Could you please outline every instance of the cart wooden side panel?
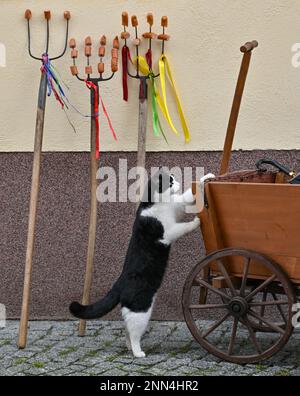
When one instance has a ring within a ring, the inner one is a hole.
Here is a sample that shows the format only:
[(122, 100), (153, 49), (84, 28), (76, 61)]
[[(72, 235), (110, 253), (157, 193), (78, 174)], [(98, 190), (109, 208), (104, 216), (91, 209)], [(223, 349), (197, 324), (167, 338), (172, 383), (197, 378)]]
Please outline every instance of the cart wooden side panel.
[[(300, 186), (285, 184), (257, 183), (210, 182), (205, 185), (205, 191), (208, 207), (203, 209), (199, 214), (204, 242), (207, 254), (215, 250), (231, 247), (250, 249), (267, 255), (279, 263), (292, 281), (300, 284)], [(250, 275), (254, 278), (264, 278), (270, 274), (264, 272), (258, 264), (252, 263)], [(241, 276), (243, 263), (233, 260), (230, 262), (232, 275)]]

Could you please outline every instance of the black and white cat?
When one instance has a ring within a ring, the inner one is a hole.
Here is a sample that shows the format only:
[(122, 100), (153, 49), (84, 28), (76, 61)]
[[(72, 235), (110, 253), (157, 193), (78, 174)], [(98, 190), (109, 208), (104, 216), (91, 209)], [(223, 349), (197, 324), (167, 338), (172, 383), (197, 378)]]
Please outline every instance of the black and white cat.
[[(92, 305), (83, 306), (77, 302), (71, 303), (70, 308), (71, 313), (78, 318), (87, 319), (99, 318), (111, 311), (116, 305), (121, 304), (121, 309), (126, 328), (126, 342), (128, 349), (131, 349), (135, 357), (144, 357), (145, 353), (141, 350), (140, 341), (142, 336), (146, 330), (151, 315), (156, 293), (161, 285), (167, 265), (171, 244), (184, 235), (198, 228), (200, 223), (198, 216), (189, 222), (178, 222), (184, 214), (186, 205), (191, 205), (195, 199), (190, 188), (183, 195), (178, 194), (180, 187), (174, 176), (160, 169), (149, 182), (137, 212), (129, 245), (122, 273), (106, 296)], [(209, 174), (202, 179), (210, 178), (214, 176)]]

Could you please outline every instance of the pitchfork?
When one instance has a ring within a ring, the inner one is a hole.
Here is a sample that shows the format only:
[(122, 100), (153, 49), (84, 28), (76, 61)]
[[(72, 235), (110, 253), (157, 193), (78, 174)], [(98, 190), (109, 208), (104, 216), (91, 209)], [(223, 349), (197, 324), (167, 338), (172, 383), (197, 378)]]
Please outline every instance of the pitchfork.
[[(111, 75), (105, 78), (103, 75), (105, 67), (103, 60), (106, 48), (106, 36), (100, 37), (100, 45), (98, 49), (99, 61), (97, 68), (98, 70), (98, 77), (90, 77), (93, 71), (90, 62), (90, 58), (92, 51), (92, 41), (90, 36), (85, 39), (85, 55), (87, 58), (87, 63), (85, 70), (86, 78), (80, 78), (76, 64), (76, 59), (78, 56), (78, 52), (75, 39), (71, 39), (69, 44), (71, 49), (71, 56), (74, 64), (70, 67), (72, 75), (76, 76), (78, 80), (85, 82), (90, 90), (91, 120), (90, 151), (90, 212), (89, 231), (88, 244), (85, 279), (82, 302), (83, 306), (89, 303), (93, 269), (95, 245), (97, 221), (97, 203), (96, 194), (97, 184), (96, 175), (98, 166), (99, 148), (99, 137), (98, 118), (99, 108), (97, 109), (99, 102), (99, 83), (106, 81), (111, 80), (118, 69), (118, 59), (119, 41), (117, 36), (113, 41), (113, 47), (111, 51)], [(80, 320), (79, 329), (79, 335), (84, 337), (86, 328), (86, 320)], [(113, 134), (114, 132), (110, 124)]]
[[(134, 30), (134, 38), (132, 42), (135, 47), (136, 59), (136, 73), (134, 74), (130, 73), (127, 66), (128, 58), (126, 54), (126, 70), (129, 77), (139, 80), (139, 110), (138, 133), (137, 165), (137, 168), (142, 170), (139, 181), (139, 198), (137, 201), (137, 208), (138, 206), (143, 192), (144, 182), (145, 156), (146, 158), (146, 132), (147, 128), (148, 100), (148, 81), (150, 77), (140, 74), (138, 57), (139, 55), (139, 47), (141, 43), (141, 40), (138, 35), (138, 21), (137, 16), (133, 15), (131, 18), (131, 23)], [(164, 54), (165, 46), (165, 41), (169, 40), (170, 36), (165, 33), (165, 30), (168, 25), (168, 19), (165, 15), (161, 18), (162, 34), (158, 35), (152, 32), (153, 20), (153, 13), (147, 13), (147, 22), (150, 30), (142, 35), (144, 39), (148, 39), (148, 50), (146, 54), (146, 59), (150, 69), (152, 72), (152, 40), (157, 39), (162, 40), (161, 49), (161, 53)], [(129, 39), (130, 35), (126, 29), (128, 26), (128, 12), (122, 12), (122, 21), (123, 31), (121, 34), (121, 38), (125, 41), (124, 48), (129, 52), (127, 45), (127, 40)], [(152, 77), (155, 78), (159, 77), (159, 73)], [(123, 98), (127, 100), (126, 93)], [(123, 76), (123, 82), (125, 77)]]
[[(42, 69), (38, 97), (36, 124), (35, 132), (34, 153), (32, 175), (31, 191), (27, 243), (25, 270), (23, 292), (22, 309), (20, 322), (18, 346), (22, 349), (26, 347), (29, 310), (30, 288), (32, 270), (33, 254), (35, 238), (35, 229), (40, 180), (40, 169), (43, 135), (47, 86), (47, 75)], [(25, 19), (27, 20), (28, 40), (28, 51), (31, 58), (40, 61), (44, 64), (45, 60), (55, 60), (60, 58), (65, 54), (67, 47), (68, 39), (69, 21), (71, 17), (69, 10), (64, 12), (64, 18), (66, 21), (66, 27), (65, 42), (63, 50), (59, 55), (49, 58), (48, 52), (49, 48), (49, 29), (51, 14), (50, 10), (44, 11), (44, 16), (46, 20), (46, 48), (44, 54), (40, 57), (34, 56), (31, 51), (30, 21), (32, 14), (29, 9), (25, 11)]]

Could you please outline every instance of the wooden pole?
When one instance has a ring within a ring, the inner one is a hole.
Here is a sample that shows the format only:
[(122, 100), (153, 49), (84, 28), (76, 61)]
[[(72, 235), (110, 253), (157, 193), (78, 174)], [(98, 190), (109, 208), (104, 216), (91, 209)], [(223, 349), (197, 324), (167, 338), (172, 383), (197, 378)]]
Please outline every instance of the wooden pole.
[(136, 204), (136, 209), (138, 209), (143, 193), (144, 185), (145, 181), (144, 176), (145, 163), (146, 157), (146, 135), (147, 127), (148, 105), (147, 101), (148, 92), (147, 79), (141, 77), (140, 81), (139, 102), (139, 109), (138, 132), (138, 138), (137, 161), (137, 167), (141, 169), (140, 177), (139, 182), (139, 197)]
[(36, 217), (37, 211), (40, 180), (40, 170), (42, 147), (46, 99), (47, 83), (47, 78), (46, 73), (42, 73), (40, 82), (39, 91), (37, 112), (35, 133), (34, 152), (32, 175), (31, 190), (29, 216), (26, 256), (22, 303), (19, 333), (18, 347), (21, 349), (25, 348), (27, 340), (27, 336), (29, 312), (30, 290), (31, 279), (35, 236)]
[(244, 53), (237, 82), (236, 88), (232, 105), (231, 112), (228, 124), (221, 162), (220, 171), (220, 175), (225, 174), (228, 170), (229, 163), (231, 155), (232, 146), (238, 118), (240, 107), (245, 85), (250, 63), (252, 50), (258, 46), (257, 41), (253, 41), (245, 44), (240, 50)]
[[(98, 167), (98, 161), (96, 158), (96, 122), (95, 117), (91, 117), (91, 137), (90, 148), (91, 146), (90, 155), (90, 213), (89, 230), (88, 245), (86, 265), (86, 269), (84, 286), (83, 293), (82, 304), (85, 305), (89, 304), (92, 279), (94, 258), (95, 248), (96, 232), (97, 224), (97, 199), (96, 195), (97, 183), (96, 175)], [(79, 336), (85, 336), (86, 326), (86, 320), (80, 320), (79, 327)], [(94, 98), (95, 93), (93, 89), (91, 89), (91, 115), (94, 115)], [(99, 89), (97, 84), (97, 95), (99, 95)]]

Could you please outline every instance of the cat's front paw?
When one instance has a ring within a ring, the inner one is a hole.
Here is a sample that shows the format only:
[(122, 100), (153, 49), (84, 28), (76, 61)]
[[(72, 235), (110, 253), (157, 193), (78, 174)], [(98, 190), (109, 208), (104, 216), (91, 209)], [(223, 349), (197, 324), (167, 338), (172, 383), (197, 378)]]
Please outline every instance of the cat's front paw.
[(141, 351), (139, 352), (135, 352), (134, 355), (135, 357), (140, 358), (146, 357), (146, 356), (145, 352)]
[(215, 177), (215, 175), (211, 173), (209, 173), (205, 175), (200, 179), (200, 183), (203, 183), (207, 180), (216, 178)]

